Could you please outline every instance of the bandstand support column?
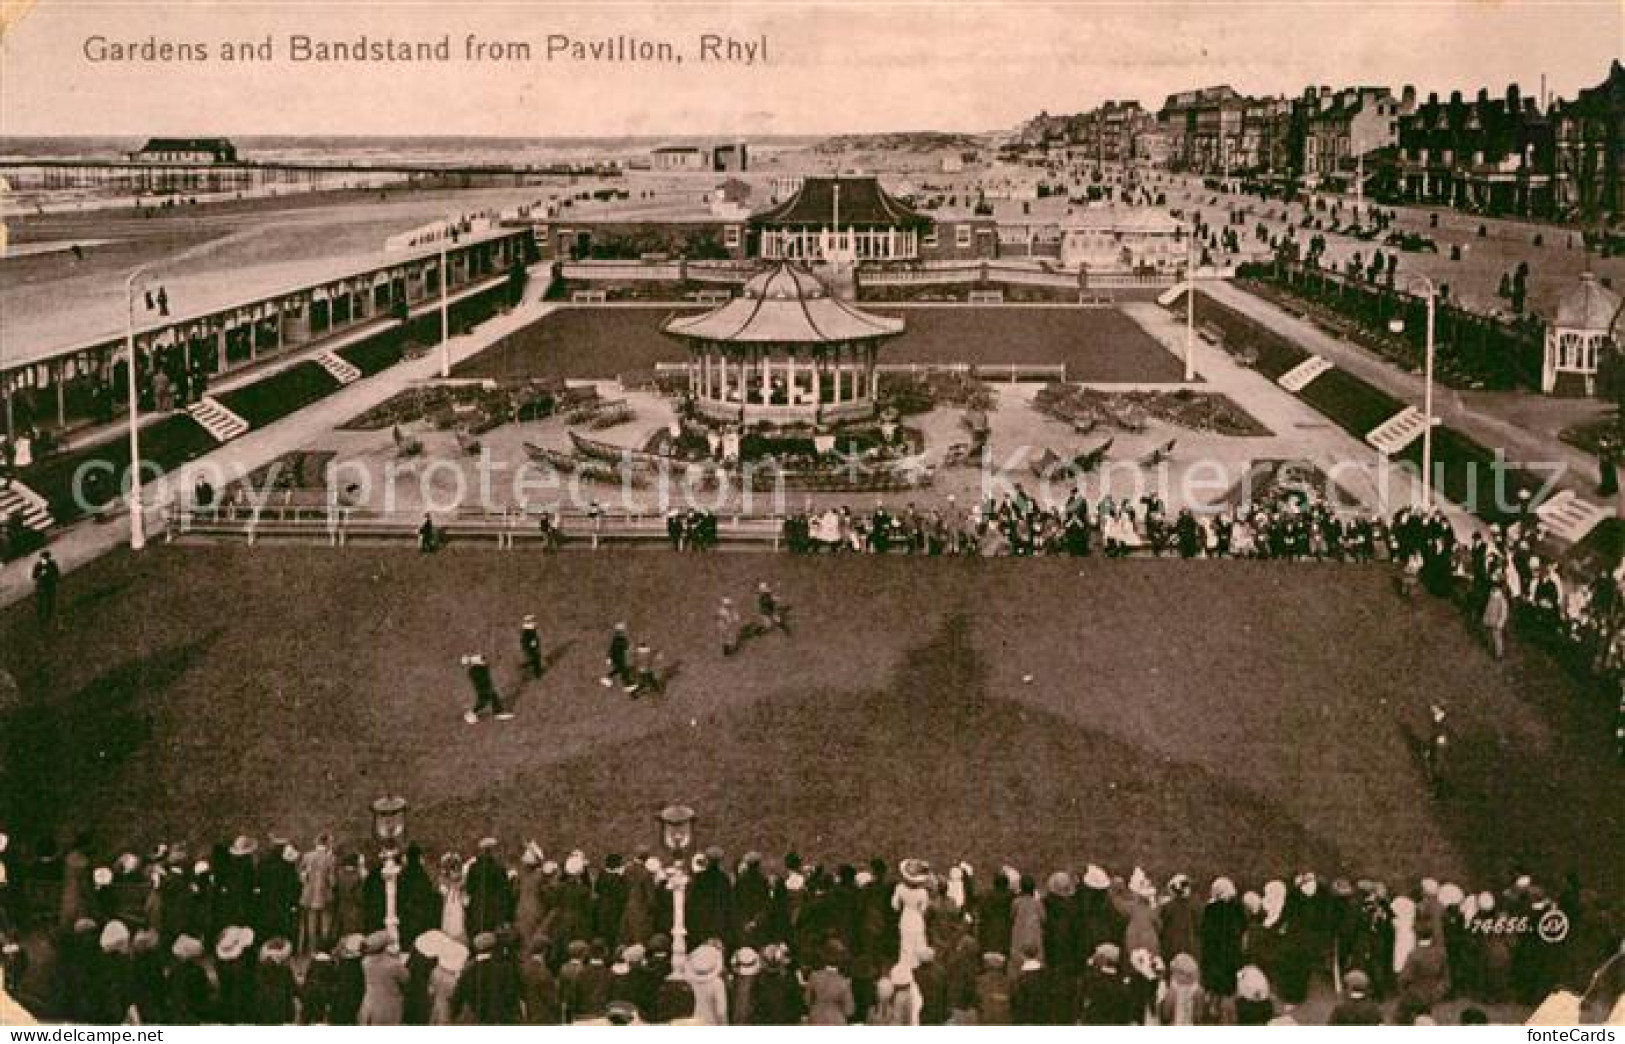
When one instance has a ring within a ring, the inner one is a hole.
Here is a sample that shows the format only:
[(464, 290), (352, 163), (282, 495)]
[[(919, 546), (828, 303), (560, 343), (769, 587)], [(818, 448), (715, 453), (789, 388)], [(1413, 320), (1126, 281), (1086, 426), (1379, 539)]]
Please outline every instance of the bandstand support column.
[(795, 405), (798, 393), (797, 382), (797, 364), (794, 354), (789, 354), (787, 362), (787, 374), (786, 378), (787, 388), (787, 404)]
[(771, 360), (765, 349), (756, 355), (761, 368), (760, 383), (761, 395), (763, 407), (769, 405), (771, 401), (771, 377), (772, 371)]

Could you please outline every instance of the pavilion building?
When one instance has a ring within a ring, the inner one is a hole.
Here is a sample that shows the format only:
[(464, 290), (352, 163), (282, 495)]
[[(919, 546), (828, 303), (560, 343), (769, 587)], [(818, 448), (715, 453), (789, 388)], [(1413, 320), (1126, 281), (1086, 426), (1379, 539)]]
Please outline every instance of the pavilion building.
[(931, 220), (887, 192), (875, 177), (808, 176), (786, 200), (751, 218), (757, 256), (767, 260), (850, 265), (865, 262), (915, 261), (920, 257), (921, 236), (930, 228)]
[(668, 321), (663, 331), (687, 344), (690, 354), (689, 391), (700, 413), (713, 421), (728, 423), (814, 424), (870, 418), (875, 414), (878, 391), (877, 360), (884, 342), (904, 332), (904, 320), (868, 314), (837, 298), (809, 271), (782, 261), (748, 281), (741, 296), (699, 316), (681, 316)]

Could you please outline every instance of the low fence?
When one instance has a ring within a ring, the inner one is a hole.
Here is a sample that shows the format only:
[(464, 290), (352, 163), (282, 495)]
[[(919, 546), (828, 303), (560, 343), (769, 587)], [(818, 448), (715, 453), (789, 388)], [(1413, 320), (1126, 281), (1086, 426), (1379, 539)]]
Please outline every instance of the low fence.
[(569, 280), (592, 281), (662, 281), (673, 282), (688, 281), (733, 284), (743, 283), (759, 270), (753, 265), (731, 262), (687, 261), (574, 261), (562, 262), (559, 267), (561, 277)]
[[(266, 541), (321, 542), (338, 548), (354, 542), (417, 542), (423, 518), (420, 514), (389, 513), (331, 504), (275, 506), (253, 508), (173, 506), (166, 513), (166, 541), (202, 538), (241, 540), (252, 546)], [(506, 511), (463, 510), (434, 524), (440, 542), (484, 544), (510, 550), (521, 544), (596, 549), (608, 543), (660, 543), (668, 540), (666, 513), (656, 509), (640, 510), (565, 511), (551, 505), (522, 505)], [(735, 513), (717, 516), (717, 542), (780, 549), (784, 519), (779, 515)]]

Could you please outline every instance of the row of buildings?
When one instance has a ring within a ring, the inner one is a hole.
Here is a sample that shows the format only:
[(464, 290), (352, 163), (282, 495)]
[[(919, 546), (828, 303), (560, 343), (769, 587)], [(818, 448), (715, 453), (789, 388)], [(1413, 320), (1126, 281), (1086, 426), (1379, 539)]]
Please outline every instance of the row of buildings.
[(1172, 93), (1154, 113), (1133, 100), (1114, 100), (1074, 117), (1041, 114), (1022, 129), (1020, 144), (1040, 150), (1060, 146), (1097, 163), (1135, 163), (1215, 177), (1243, 177), (1315, 188), (1370, 191), (1376, 198), (1441, 204), (1493, 214), (1588, 218), (1625, 214), (1625, 67), (1615, 60), (1603, 81), (1569, 99), (1525, 96), (1515, 84), (1496, 94), (1483, 87), (1472, 98), (1459, 91), (1420, 98), (1410, 85), (1396, 93), (1382, 85), (1310, 86), (1298, 97), (1250, 97), (1225, 84)]
[(807, 176), (785, 183), (785, 196), (755, 209), (732, 202), (686, 213), (663, 213), (656, 220), (633, 212), (561, 210), (535, 222), (542, 256), (557, 259), (636, 260), (655, 254), (703, 259), (790, 261), (817, 264), (879, 265), (1020, 259), (1045, 262), (1069, 271), (1173, 273), (1186, 263), (1188, 252), (1184, 225), (1160, 209), (1123, 206), (1080, 206), (1060, 196), (1034, 200), (1000, 199), (973, 206), (916, 207), (886, 189), (875, 176)]

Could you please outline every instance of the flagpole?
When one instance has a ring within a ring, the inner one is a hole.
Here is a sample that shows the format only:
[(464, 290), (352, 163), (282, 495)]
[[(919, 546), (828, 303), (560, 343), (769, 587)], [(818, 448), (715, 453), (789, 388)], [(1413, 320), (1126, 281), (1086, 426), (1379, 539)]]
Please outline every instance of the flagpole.
[(132, 551), (141, 551), (146, 544), (141, 479), (141, 460), (139, 440), (139, 395), (137, 387), (138, 379), (135, 345), (133, 292), (136, 281), (148, 267), (144, 265), (133, 270), (126, 279), (126, 333), (125, 338), (127, 373), (128, 415), (128, 434), (130, 453), (129, 481), (130, 485), (130, 532), (129, 545)]

